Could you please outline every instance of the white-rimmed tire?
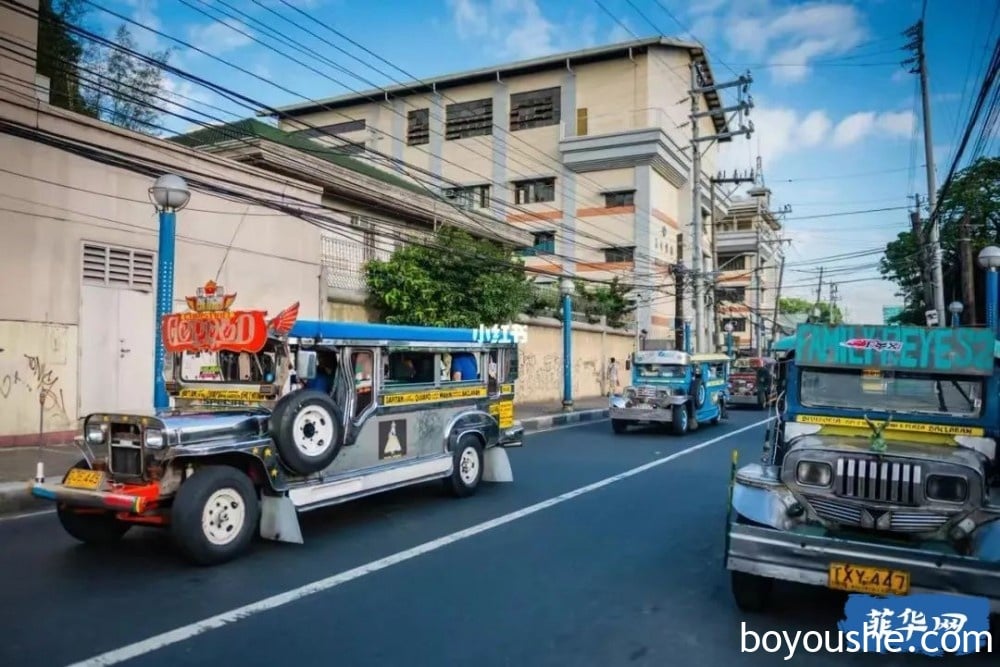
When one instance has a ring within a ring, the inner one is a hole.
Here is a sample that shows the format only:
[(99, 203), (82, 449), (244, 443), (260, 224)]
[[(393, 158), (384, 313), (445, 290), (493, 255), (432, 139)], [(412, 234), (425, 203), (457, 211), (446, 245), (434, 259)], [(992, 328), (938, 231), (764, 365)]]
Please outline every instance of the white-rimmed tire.
[(452, 475), (445, 480), (447, 489), (457, 497), (465, 497), (473, 495), (476, 491), (482, 479), (484, 463), (483, 447), (479, 438), (472, 434), (466, 434), (460, 438), (453, 451), (454, 463)]
[(171, 531), (178, 548), (187, 558), (201, 565), (219, 564), (233, 559), (247, 550), (258, 530), (260, 514), (260, 504), (256, 489), (248, 476), (238, 469), (223, 465), (212, 465), (197, 468), (192, 476), (180, 485), (171, 509)]
[(273, 412), (270, 425), (271, 433), (282, 462), (288, 469), (301, 475), (306, 475), (321, 471), (330, 465), (337, 456), (342, 445), (342, 414), (336, 403), (325, 393), (313, 390), (302, 390), (286, 395)]

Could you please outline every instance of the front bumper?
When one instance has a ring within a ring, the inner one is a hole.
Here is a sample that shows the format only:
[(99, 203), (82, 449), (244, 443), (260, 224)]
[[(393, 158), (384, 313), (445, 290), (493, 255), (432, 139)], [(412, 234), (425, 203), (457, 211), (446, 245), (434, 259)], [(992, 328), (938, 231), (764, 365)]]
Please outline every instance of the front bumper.
[(900, 570), (910, 572), (911, 593), (938, 592), (984, 597), (989, 598), (992, 611), (1000, 613), (1000, 562), (980, 560), (976, 558), (925, 551), (907, 547), (825, 536), (808, 535), (730, 522), (726, 560), (727, 569), (775, 579), (826, 587), (829, 579), (829, 566), (833, 561)]
[(672, 408), (655, 408), (647, 409), (616, 407), (613, 406), (609, 408), (609, 418), (627, 421), (660, 422), (672, 422)]
[(61, 484), (32, 482), (29, 487), (31, 495), (37, 498), (80, 508), (105, 509), (111, 511), (143, 514), (156, 499), (158, 488), (145, 486), (131, 488), (126, 487), (120, 492), (96, 491), (72, 488)]
[(512, 426), (501, 430), (498, 446), (507, 448), (523, 446), (524, 435), (525, 431), (524, 427), (520, 423), (516, 423)]

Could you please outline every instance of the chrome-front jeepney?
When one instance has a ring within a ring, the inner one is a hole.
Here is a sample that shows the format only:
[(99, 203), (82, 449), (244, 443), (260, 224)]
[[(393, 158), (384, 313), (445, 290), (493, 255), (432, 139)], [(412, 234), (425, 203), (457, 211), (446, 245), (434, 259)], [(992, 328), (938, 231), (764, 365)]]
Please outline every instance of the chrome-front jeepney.
[(761, 460), (734, 470), (725, 554), (736, 602), (744, 610), (760, 610), (769, 600), (775, 580), (785, 580), (883, 596), (935, 591), (989, 597), (994, 611), (1000, 611), (1000, 486), (996, 440), (1000, 433), (994, 334), (989, 329), (892, 326), (799, 325), (794, 348), (779, 358), (777, 416), (768, 431)]
[(700, 423), (707, 422), (715, 424), (726, 417), (727, 396), (726, 391), (730, 358), (720, 354), (704, 354), (694, 355), (675, 350), (644, 350), (635, 352), (628, 365), (631, 371), (631, 382), (620, 395), (610, 397), (609, 415), (615, 433), (624, 433), (630, 424), (647, 423), (671, 423), (674, 434), (680, 434), (697, 429)]
[(514, 383), (517, 377), (517, 344), (478, 341), (474, 330), (297, 320), (298, 304), (268, 320), (264, 311), (231, 311), (233, 296), (211, 283), (189, 300), (190, 311), (167, 316), (161, 326), (168, 357), (164, 376), (174, 407), (147, 414), (100, 413), (86, 416), (79, 441), (86, 456), (58, 483), (32, 483), (32, 495), (56, 502), (59, 519), (69, 534), (86, 543), (112, 543), (134, 525), (169, 527), (182, 552), (197, 563), (210, 564), (229, 560), (248, 548), (256, 532), (266, 539), (302, 543), (296, 513), (412, 484), (440, 480), (455, 496), (473, 495), (482, 481), (512, 482), (512, 472), (505, 448), (522, 445), (523, 429), (513, 418)]

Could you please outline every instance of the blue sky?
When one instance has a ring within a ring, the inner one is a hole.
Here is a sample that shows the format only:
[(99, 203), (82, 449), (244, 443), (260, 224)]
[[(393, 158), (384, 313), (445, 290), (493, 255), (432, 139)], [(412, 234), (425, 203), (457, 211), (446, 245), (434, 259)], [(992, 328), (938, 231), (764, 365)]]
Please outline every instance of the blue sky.
[[(760, 154), (775, 207), (790, 205), (785, 224), (789, 245), (784, 294), (813, 297), (820, 264), (828, 269), (851, 321), (881, 322), (881, 305), (897, 303), (894, 286), (877, 279), (877, 255), (833, 261), (830, 256), (879, 248), (909, 225), (906, 208), (915, 192), (926, 198), (925, 164), (915, 77), (899, 64), (905, 57), (903, 31), (919, 19), (921, 0), (848, 0), (817, 2), (701, 0), (695, 3), (673, 0), (290, 0), (118, 0), (101, 5), (197, 46), (294, 92), (286, 91), (178, 45), (171, 63), (273, 106), (400, 82), (408, 77), (290, 8), (288, 4), (346, 35), (402, 70), (421, 78), (465, 69), (658, 34), (698, 39), (706, 45), (717, 80), (751, 70), (755, 136), (732, 141), (723, 157), (723, 167), (746, 170)], [(935, 156), (939, 188), (948, 170), (982, 74), (997, 13), (995, 0), (929, 0), (926, 24)], [(225, 121), (249, 114), (213, 93), (183, 81), (168, 82), (178, 101)], [(194, 9), (198, 8), (288, 52), (251, 21), (251, 17), (329, 60), (324, 64), (299, 53), (294, 56), (323, 74), (289, 60)], [(133, 26), (133, 32), (145, 50), (170, 46), (169, 41)], [(110, 32), (119, 20), (92, 8), (90, 23)], [(173, 120), (170, 127), (188, 130), (188, 122)], [(848, 215), (842, 212), (895, 209)], [(241, 24), (219, 12), (235, 15)]]

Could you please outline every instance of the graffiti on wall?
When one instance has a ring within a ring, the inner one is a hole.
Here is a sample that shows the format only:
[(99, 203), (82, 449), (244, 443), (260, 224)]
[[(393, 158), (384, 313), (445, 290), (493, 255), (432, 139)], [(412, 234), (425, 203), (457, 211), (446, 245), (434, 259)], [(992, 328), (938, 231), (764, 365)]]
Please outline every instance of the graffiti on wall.
[[(518, 391), (532, 396), (561, 395), (563, 373), (562, 356), (558, 354), (540, 354), (526, 353), (520, 356)], [(601, 395), (602, 371), (597, 360), (575, 358), (572, 365), (573, 392), (578, 394), (585, 387), (588, 391), (588, 395)]]
[(40, 406), (46, 423), (68, 424), (70, 420), (66, 407), (63, 389), (60, 385), (60, 377), (37, 355), (22, 354), (19, 358), (10, 357), (5, 352), (0, 358), (4, 363), (0, 365), (0, 402), (19, 400), (26, 394)]

